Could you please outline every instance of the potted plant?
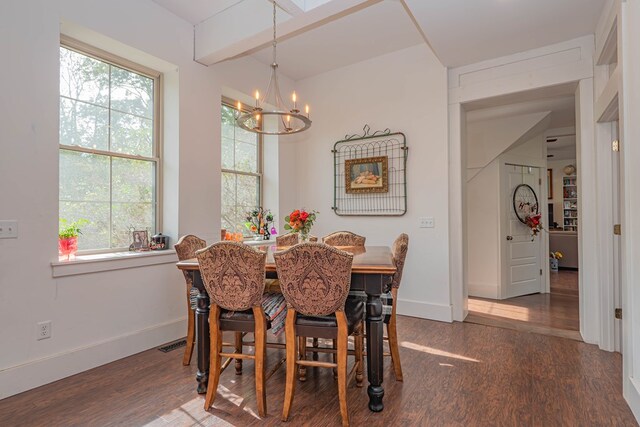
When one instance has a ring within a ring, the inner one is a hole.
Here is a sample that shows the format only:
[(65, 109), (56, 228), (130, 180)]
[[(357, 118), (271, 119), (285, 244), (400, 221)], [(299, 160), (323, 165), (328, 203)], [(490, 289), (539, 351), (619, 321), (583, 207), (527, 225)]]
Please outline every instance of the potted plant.
[(318, 213), (315, 211), (308, 212), (303, 209), (295, 209), (290, 215), (285, 217), (285, 223), (284, 228), (300, 235), (300, 241), (304, 242), (308, 241), (310, 231)]
[(550, 255), (550, 270), (556, 272), (559, 270), (559, 260), (563, 258), (563, 254), (561, 252), (557, 251), (555, 252), (551, 252)]
[(59, 239), (58, 244), (60, 260), (69, 260), (74, 258), (77, 251), (77, 243), (78, 235), (82, 234), (80, 227), (88, 223), (88, 221), (84, 219), (80, 219), (76, 221), (70, 222), (63, 218), (59, 218)]

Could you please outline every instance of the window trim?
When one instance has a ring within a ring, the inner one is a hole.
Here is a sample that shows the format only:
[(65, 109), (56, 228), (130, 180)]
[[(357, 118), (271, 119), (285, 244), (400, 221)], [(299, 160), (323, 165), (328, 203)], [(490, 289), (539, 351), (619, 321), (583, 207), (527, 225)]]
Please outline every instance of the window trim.
[[(238, 175), (251, 176), (257, 177), (259, 186), (258, 195), (259, 198), (258, 203), (258, 207), (262, 206), (264, 198), (264, 174), (263, 161), (264, 157), (263, 148), (263, 143), (264, 139), (262, 134), (257, 134), (257, 167), (258, 173), (240, 171), (232, 169), (221, 168), (221, 174), (226, 173)], [(237, 105), (234, 105), (234, 101), (226, 96), (222, 96), (221, 101), (221, 106), (225, 106), (237, 111)], [(250, 112), (252, 111), (243, 105), (242, 112)], [(220, 145), (222, 148), (222, 140)]]
[[(155, 206), (155, 232), (162, 230), (163, 216), (163, 135), (163, 77), (162, 73), (68, 36), (60, 34), (60, 46), (78, 53), (146, 77), (150, 78), (154, 81), (153, 100), (154, 104), (153, 113), (153, 156), (132, 155), (71, 145), (62, 144), (58, 138), (58, 150), (67, 150), (127, 159), (151, 161), (155, 163), (155, 192), (154, 196)], [(79, 255), (86, 255), (129, 251), (128, 247), (91, 249), (77, 251)], [(60, 213), (58, 208), (58, 218)]]

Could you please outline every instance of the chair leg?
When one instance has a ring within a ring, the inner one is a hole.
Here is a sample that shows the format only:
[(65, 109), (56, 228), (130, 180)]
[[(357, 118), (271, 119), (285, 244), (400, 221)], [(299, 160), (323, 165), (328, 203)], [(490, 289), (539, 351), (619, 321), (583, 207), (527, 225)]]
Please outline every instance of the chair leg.
[(356, 362), (356, 372), (355, 376), (356, 380), (356, 387), (363, 387), (363, 353), (364, 339), (363, 322), (361, 322), (357, 328), (357, 332), (354, 337), (354, 346)]
[(212, 304), (211, 307), (209, 319), (210, 329), (210, 360), (208, 386), (204, 405), (204, 409), (207, 410), (211, 407), (215, 399), (220, 376), (221, 364), (221, 358), (220, 353), (222, 346), (222, 333), (219, 328), (219, 321), (220, 309), (216, 304)]
[[(319, 346), (319, 339), (317, 338), (313, 338), (312, 347), (317, 349)], [(315, 361), (319, 360), (318, 359), (318, 352), (313, 351), (315, 352), (312, 353), (312, 359)]]
[[(332, 339), (332, 348), (334, 351), (334, 354), (333, 352), (332, 357), (333, 363), (337, 363), (337, 353), (335, 350), (337, 350), (337, 341), (336, 339)], [(335, 380), (338, 376), (338, 372), (337, 368), (333, 368), (333, 372), (334, 378)]]
[[(306, 337), (298, 337), (298, 346), (299, 360), (306, 360)], [(302, 382), (306, 381), (306, 366), (299, 366), (298, 368), (299, 380)]]
[[(235, 332), (235, 352), (241, 354), (243, 351), (243, 343), (242, 345), (243, 337), (243, 333), (241, 332)], [(241, 375), (242, 373), (243, 360), (241, 359), (235, 359), (235, 371), (236, 375)]]
[(289, 416), (295, 391), (296, 377), (296, 348), (295, 325), (296, 313), (294, 309), (290, 308), (289, 307), (287, 315), (285, 328), (286, 344), (286, 379), (285, 394), (282, 417), (282, 421), (287, 421)]
[(186, 341), (186, 345), (182, 363), (185, 366), (191, 365), (190, 364), (192, 357), (195, 340), (195, 310), (192, 310), (190, 306), (190, 301), (188, 297), (188, 327)]
[(338, 393), (343, 426), (349, 426), (349, 417), (347, 403), (347, 366), (348, 344), (348, 334), (346, 317), (343, 311), (338, 311), (336, 314), (338, 328), (337, 339), (333, 342), (337, 341), (338, 387)]
[[(266, 341), (266, 322), (263, 310), (261, 306), (254, 306), (253, 310), (255, 322), (255, 330), (254, 334), (255, 338), (255, 370), (256, 396), (259, 416), (266, 417), (267, 412), (266, 401), (265, 376)], [(242, 339), (242, 335), (240, 332), (240, 339)]]
[(397, 381), (403, 381), (403, 376), (400, 359), (398, 342), (398, 338), (396, 326), (396, 311), (397, 289), (392, 289), (393, 299), (393, 306), (390, 320), (387, 326), (387, 332), (390, 351), (394, 373)]

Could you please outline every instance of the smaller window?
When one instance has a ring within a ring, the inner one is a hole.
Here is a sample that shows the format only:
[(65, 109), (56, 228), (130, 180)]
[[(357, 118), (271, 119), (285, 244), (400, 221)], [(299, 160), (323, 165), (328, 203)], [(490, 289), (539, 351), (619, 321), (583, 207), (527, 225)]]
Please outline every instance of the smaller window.
[(224, 99), (221, 106), (221, 147), (222, 153), (221, 160), (222, 164), (221, 189), (221, 226), (228, 230), (239, 231), (248, 236), (249, 232), (243, 225), (246, 221), (246, 212), (261, 206), (262, 172), (262, 139), (260, 135), (245, 130), (239, 127), (235, 120), (238, 112), (228, 100)]

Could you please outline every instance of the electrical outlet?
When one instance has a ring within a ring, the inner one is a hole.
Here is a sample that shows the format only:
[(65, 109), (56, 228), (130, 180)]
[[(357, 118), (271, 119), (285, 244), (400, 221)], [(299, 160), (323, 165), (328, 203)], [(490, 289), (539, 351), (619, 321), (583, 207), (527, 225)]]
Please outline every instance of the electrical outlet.
[(14, 220), (4, 220), (0, 222), (0, 239), (9, 238), (18, 238), (18, 222)]
[(50, 321), (45, 321), (37, 323), (37, 335), (36, 339), (41, 340), (51, 338), (51, 330), (52, 322)]
[(433, 217), (420, 217), (419, 222), (419, 227), (422, 228), (434, 228), (435, 226)]

